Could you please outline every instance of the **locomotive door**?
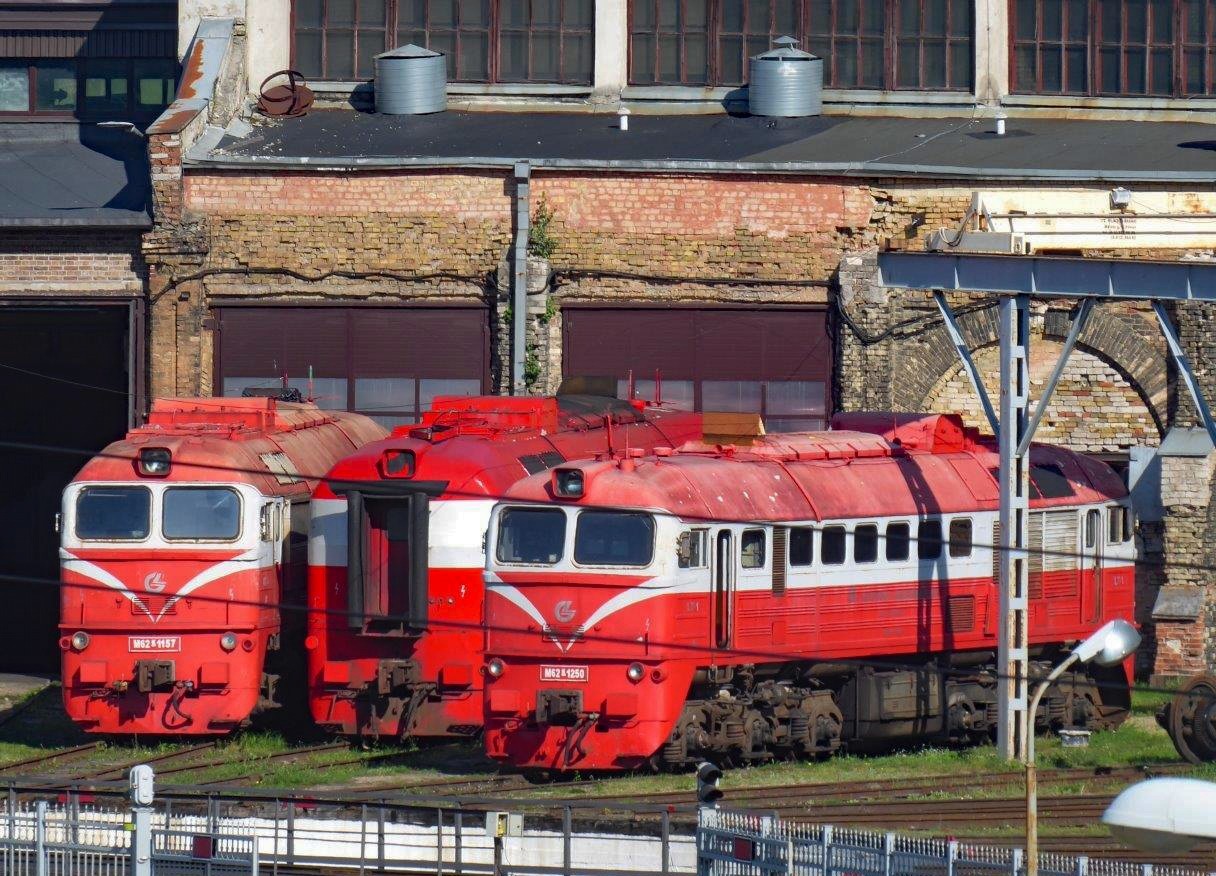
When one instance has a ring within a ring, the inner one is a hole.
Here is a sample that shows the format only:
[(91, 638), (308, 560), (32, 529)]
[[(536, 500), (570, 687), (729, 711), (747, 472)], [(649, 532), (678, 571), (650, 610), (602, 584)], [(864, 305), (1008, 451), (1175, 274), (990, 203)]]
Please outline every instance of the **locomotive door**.
[(1079, 565), (1080, 587), (1080, 621), (1084, 623), (1096, 622), (1101, 615), (1101, 581), (1103, 560), (1102, 551), (1103, 542), (1101, 520), (1101, 512), (1096, 509), (1088, 509), (1084, 514)]
[(732, 627), (731, 607), (734, 585), (733, 533), (726, 528), (716, 532), (715, 541), (713, 580), (713, 595), (711, 613), (713, 644), (714, 648), (726, 648), (730, 647)]

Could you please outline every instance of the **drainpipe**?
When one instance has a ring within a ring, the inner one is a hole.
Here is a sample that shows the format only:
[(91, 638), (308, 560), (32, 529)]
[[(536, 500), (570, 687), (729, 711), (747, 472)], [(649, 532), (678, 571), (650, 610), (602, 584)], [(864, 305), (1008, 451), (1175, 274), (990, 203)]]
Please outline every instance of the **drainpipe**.
[(517, 162), (514, 167), (515, 189), (515, 233), (511, 289), (512, 293), (512, 364), (511, 371), (513, 395), (524, 395), (526, 391), (524, 376), (526, 353), (527, 267), (527, 253), (530, 230), (530, 200), (529, 196), (530, 166), (527, 162)]

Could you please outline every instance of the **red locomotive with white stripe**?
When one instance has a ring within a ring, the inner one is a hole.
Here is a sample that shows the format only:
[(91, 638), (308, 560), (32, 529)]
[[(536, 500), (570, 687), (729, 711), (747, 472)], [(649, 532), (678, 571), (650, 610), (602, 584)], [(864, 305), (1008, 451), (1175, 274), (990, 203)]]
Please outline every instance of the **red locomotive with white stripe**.
[[(690, 446), (565, 465), (522, 481), (497, 505), (490, 524), (487, 579), (486, 750), (493, 757), (523, 769), (545, 771), (675, 768), (703, 759), (740, 763), (778, 757), (811, 756), (903, 738), (968, 741), (987, 737), (995, 723), (997, 597), (993, 545), (998, 543), (996, 442), (965, 428), (954, 415), (838, 415), (830, 432), (769, 436), (748, 447)], [(1132, 616), (1135, 557), (1126, 489), (1108, 465), (1064, 449), (1036, 444), (1031, 450), (1030, 623), (1032, 674), (1111, 618)], [(1110, 670), (1077, 670), (1054, 685), (1037, 716), (1040, 726), (1111, 726), (1127, 715), (1129, 664)]]
[[(359, 446), (384, 436), (385, 430), (368, 417), (264, 398), (156, 400), (147, 422), (88, 462), (64, 492), (61, 519), (61, 634), (63, 693), (67, 714), (86, 731), (111, 734), (223, 734), (243, 725), (258, 706), (274, 701), (274, 659), (298, 656), (303, 617), (279, 609), (281, 602), (303, 606), (308, 505), (319, 475)], [(294, 619), (297, 641), (285, 644), (283, 634)]]
[(491, 509), (503, 492), (522, 477), (618, 447), (645, 448), (682, 443), (701, 436), (701, 415), (600, 396), (561, 393), (550, 398), (439, 397), (420, 425), (399, 427), (389, 439), (371, 444), (336, 465), (314, 495), (310, 543), (308, 667), (312, 716), (321, 727), (346, 735), (393, 738), (473, 736), (481, 730), (483, 718), (482, 688), (485, 537)]

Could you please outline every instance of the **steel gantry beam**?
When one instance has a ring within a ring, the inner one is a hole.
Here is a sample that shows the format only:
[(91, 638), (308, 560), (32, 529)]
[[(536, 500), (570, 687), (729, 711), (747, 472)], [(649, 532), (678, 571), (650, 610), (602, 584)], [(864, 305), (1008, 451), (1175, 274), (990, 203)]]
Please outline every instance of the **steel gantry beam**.
[[(1155, 262), (1054, 257), (892, 252), (878, 254), (878, 284), (887, 289), (932, 290), (947, 330), (998, 439), (1000, 495), (998, 552), (999, 622), (998, 747), (1003, 757), (1025, 761), (1032, 716), (1027, 715), (1030, 640), (1028, 594), (1029, 455), (1032, 441), (1069, 358), (1087, 324), (1096, 303), (1105, 299), (1151, 301), (1172, 359), (1214, 444), (1216, 440), (1216, 424), (1162, 301), (1166, 300), (1216, 302), (1216, 264), (1193, 262)], [(994, 415), (982, 379), (943, 292), (991, 293), (1000, 296), (999, 323), (1000, 361), (999, 415)], [(1032, 416), (1029, 412), (1030, 302), (1038, 299), (1081, 298), (1067, 339)]]

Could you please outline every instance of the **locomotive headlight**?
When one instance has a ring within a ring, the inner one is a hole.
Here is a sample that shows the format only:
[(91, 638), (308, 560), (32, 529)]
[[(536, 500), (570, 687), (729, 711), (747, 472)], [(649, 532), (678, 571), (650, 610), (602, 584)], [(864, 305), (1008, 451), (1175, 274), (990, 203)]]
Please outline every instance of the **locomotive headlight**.
[(572, 469), (557, 469), (553, 475), (554, 492), (559, 496), (567, 498), (581, 498), (584, 493), (584, 478), (582, 470)]
[(70, 642), (72, 648), (77, 651), (82, 651), (87, 648), (91, 640), (90, 635), (83, 631), (79, 631), (72, 634)]
[(220, 644), (222, 649), (227, 652), (233, 651), (237, 647), (238, 639), (234, 633), (230, 632), (225, 632), (220, 638)]
[(629, 681), (633, 683), (638, 683), (645, 677), (645, 668), (641, 663), (633, 662), (627, 667), (626, 674)]
[(409, 478), (414, 476), (416, 465), (416, 457), (414, 452), (409, 450), (390, 449), (385, 451), (382, 457), (382, 464), (384, 473), (386, 477)]
[(502, 676), (505, 670), (505, 665), (501, 659), (493, 658), (487, 663), (486, 668), (487, 673), (493, 678), (498, 678)]
[(138, 470), (141, 475), (153, 477), (163, 477), (168, 475), (171, 467), (171, 452), (166, 448), (145, 448), (140, 450), (138, 462)]

